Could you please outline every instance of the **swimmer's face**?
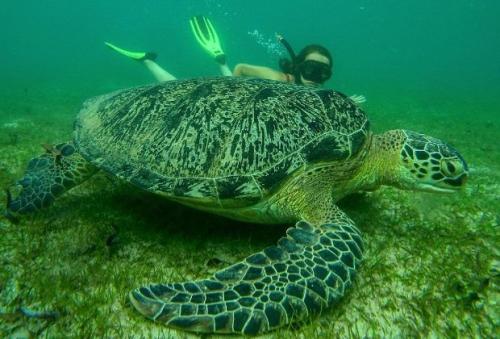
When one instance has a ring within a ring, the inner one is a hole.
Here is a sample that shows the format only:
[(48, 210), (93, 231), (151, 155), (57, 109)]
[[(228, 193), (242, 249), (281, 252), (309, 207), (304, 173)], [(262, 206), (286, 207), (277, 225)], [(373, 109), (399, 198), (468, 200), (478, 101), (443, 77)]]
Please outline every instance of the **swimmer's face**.
[(323, 83), (331, 77), (331, 67), (329, 59), (325, 56), (317, 52), (312, 52), (306, 56), (302, 65), (300, 74), (302, 83), (308, 86), (317, 86)]

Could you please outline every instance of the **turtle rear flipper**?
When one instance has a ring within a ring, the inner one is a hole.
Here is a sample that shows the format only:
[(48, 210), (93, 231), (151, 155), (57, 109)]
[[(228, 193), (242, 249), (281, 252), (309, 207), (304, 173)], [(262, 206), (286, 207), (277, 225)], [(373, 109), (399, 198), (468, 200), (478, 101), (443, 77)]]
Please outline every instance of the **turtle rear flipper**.
[(210, 279), (193, 282), (153, 285), (136, 289), (130, 293), (131, 302), (141, 313), (149, 318), (175, 328), (202, 333), (241, 333), (247, 335), (254, 335), (275, 329), (317, 314), (340, 299), (347, 287), (351, 285), (355, 271), (361, 260), (362, 252), (362, 241), (358, 230), (351, 224), (324, 224), (316, 228), (303, 220), (287, 231), (287, 237), (281, 238), (277, 246), (273, 246), (253, 255), (238, 263), (218, 272)]
[(6, 215), (10, 220), (15, 220), (17, 214), (24, 214), (34, 212), (40, 209), (48, 206), (60, 195), (71, 188), (81, 183), (87, 179), (97, 171), (95, 167), (84, 159), (76, 150), (72, 143), (64, 143), (53, 146), (49, 145), (45, 145), (46, 152), (30, 161), (23, 178), (17, 181), (16, 189), (19, 192), (12, 194), (10, 188), (7, 192), (7, 210)]

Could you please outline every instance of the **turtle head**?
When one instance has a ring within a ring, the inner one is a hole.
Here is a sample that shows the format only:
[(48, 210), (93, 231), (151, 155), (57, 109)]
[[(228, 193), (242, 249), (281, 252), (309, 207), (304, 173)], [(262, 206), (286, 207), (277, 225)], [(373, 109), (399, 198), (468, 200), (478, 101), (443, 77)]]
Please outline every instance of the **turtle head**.
[(396, 161), (391, 161), (387, 162), (394, 164), (385, 172), (389, 174), (387, 178), (390, 184), (403, 189), (417, 190), (421, 191), (450, 193), (458, 190), (464, 186), (469, 173), (467, 164), (461, 155), (452, 147), (441, 140), (408, 130), (391, 130), (379, 136), (378, 144), (383, 148), (390, 151), (396, 157)]

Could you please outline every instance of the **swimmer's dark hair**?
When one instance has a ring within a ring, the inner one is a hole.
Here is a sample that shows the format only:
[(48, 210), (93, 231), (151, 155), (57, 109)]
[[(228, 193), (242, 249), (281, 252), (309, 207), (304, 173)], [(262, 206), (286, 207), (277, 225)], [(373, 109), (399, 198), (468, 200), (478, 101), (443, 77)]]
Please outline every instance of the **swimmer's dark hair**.
[(330, 52), (324, 47), (318, 44), (311, 44), (303, 48), (300, 52), (293, 60), (282, 58), (279, 61), (279, 66), (282, 71), (286, 73), (297, 75), (299, 71), (298, 66), (305, 60), (306, 56), (314, 52), (315, 52), (324, 56), (328, 59), (331, 68), (333, 64), (332, 56)]

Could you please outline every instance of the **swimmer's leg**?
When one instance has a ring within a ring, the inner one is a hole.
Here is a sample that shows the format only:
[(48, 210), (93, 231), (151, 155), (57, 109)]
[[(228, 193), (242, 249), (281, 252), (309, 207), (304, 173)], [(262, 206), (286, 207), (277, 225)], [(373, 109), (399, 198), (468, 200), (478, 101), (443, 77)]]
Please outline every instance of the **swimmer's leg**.
[(157, 81), (161, 82), (175, 80), (177, 79), (171, 74), (160, 66), (154, 61), (149, 59), (144, 59), (142, 62), (148, 69), (153, 75)]
[(232, 72), (226, 63), (219, 65), (221, 74), (224, 76), (233, 76), (233, 74)]
[(107, 46), (118, 53), (125, 56), (129, 58), (140, 62), (145, 65), (148, 70), (152, 73), (156, 80), (160, 82), (175, 80), (176, 78), (171, 74), (160, 66), (154, 61), (158, 55), (153, 52), (139, 52), (129, 51), (121, 48), (108, 42), (105, 42), (106, 46)]

